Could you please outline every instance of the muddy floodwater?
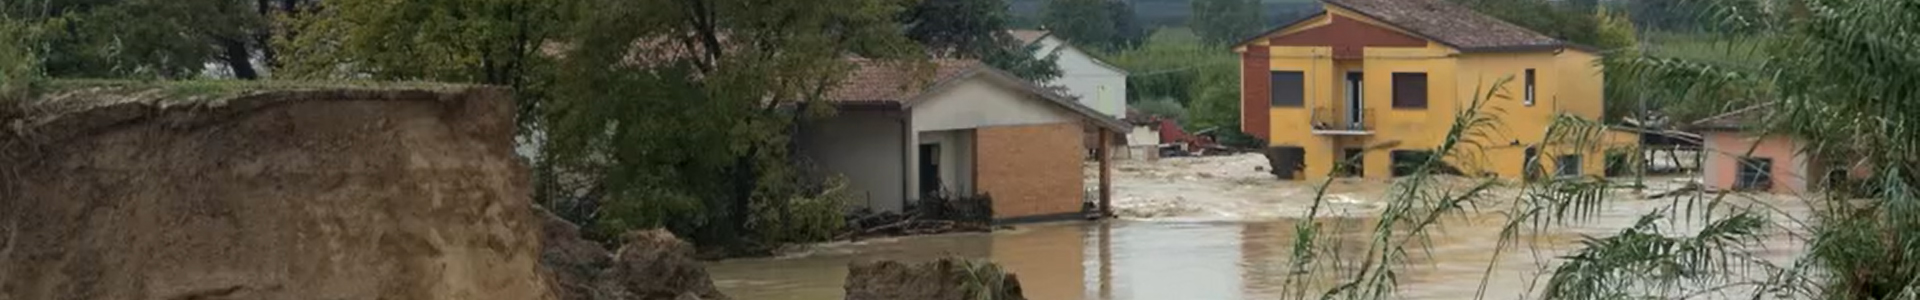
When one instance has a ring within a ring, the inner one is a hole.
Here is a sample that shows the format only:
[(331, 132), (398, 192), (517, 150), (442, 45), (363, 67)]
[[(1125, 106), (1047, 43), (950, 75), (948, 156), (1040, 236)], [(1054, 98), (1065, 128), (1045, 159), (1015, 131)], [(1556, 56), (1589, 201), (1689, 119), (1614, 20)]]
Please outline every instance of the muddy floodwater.
[[(1301, 291), (1288, 283), (1295, 227), (1314, 197), (1313, 184), (1264, 179), (1253, 163), (1259, 156), (1125, 162), (1116, 176), (1116, 204), (1121, 220), (1025, 225), (997, 232), (908, 237), (824, 244), (778, 257), (729, 260), (711, 263), (708, 268), (720, 290), (738, 299), (841, 299), (848, 262), (880, 259), (924, 261), (950, 255), (994, 261), (1017, 275), (1028, 299), (1288, 299)], [(1645, 200), (1623, 190), (1618, 199), (1589, 220), (1526, 236), (1524, 246), (1506, 248), (1495, 255), (1504, 219), (1495, 208), (1442, 221), (1442, 225), (1399, 272), (1399, 296), (1418, 299), (1512, 299), (1535, 295), (1556, 258), (1575, 248), (1580, 235), (1608, 235), (1630, 224), (1647, 211), (1678, 208), (1672, 199)], [(1348, 179), (1328, 186), (1329, 215), (1318, 220), (1330, 227), (1330, 241), (1363, 250), (1388, 183)], [(1790, 260), (1797, 247), (1783, 230), (1768, 237), (1755, 255), (1770, 261)], [(1648, 183), (1656, 188), (1685, 178), (1656, 178)], [(1734, 197), (1772, 203), (1784, 203), (1776, 197)], [(1669, 226), (1682, 229), (1699, 225), (1677, 221)]]

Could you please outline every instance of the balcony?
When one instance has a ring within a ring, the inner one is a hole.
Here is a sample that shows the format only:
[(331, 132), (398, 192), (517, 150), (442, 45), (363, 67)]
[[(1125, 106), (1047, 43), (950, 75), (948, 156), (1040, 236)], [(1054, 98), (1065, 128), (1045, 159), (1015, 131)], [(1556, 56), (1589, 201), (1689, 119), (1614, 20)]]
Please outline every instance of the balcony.
[(1365, 136), (1374, 134), (1374, 109), (1366, 108), (1356, 110), (1345, 109), (1337, 111), (1327, 106), (1318, 106), (1312, 112), (1310, 118), (1312, 133), (1316, 135), (1345, 136)]

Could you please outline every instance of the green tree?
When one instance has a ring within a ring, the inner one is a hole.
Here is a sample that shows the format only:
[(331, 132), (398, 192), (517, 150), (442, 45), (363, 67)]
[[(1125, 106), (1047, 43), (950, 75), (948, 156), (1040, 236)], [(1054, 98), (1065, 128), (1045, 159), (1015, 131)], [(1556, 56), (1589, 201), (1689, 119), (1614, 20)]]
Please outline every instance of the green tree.
[(1010, 18), (1005, 0), (924, 0), (904, 12), (899, 19), (905, 24), (907, 37), (919, 43), (936, 57), (979, 59), (989, 65), (1032, 81), (1047, 82), (1061, 75), (1056, 63), (1057, 56), (1052, 53), (1039, 53), (1039, 45), (1028, 45), (1007, 33)]
[(544, 123), (552, 136), (551, 162), (595, 180), (583, 197), (605, 203), (593, 221), (597, 230), (615, 232), (629, 228), (664, 225), (705, 245), (735, 245), (741, 241), (778, 241), (792, 219), (824, 219), (840, 215), (838, 205), (797, 205), (819, 194), (821, 182), (796, 165), (789, 132), (808, 117), (825, 114), (828, 106), (817, 104), (826, 91), (848, 75), (855, 65), (846, 57), (895, 58), (917, 57), (922, 50), (904, 36), (896, 19), (909, 3), (890, 0), (776, 1), (717, 0), (586, 0), (564, 40), (569, 49), (561, 53), (550, 107), (543, 110)]
[(1111, 51), (1128, 48), (1139, 44), (1144, 38), (1144, 32), (1135, 19), (1131, 6), (1127, 2), (1111, 0), (1049, 0), (1043, 9), (1042, 24), (1056, 35), (1072, 42), (1095, 46), (1099, 49)]
[(1259, 0), (1192, 0), (1192, 13), (1188, 26), (1208, 44), (1221, 45), (1233, 43), (1252, 36), (1262, 31), (1266, 26), (1261, 16), (1261, 5)]
[(896, 19), (909, 3), (893, 0), (776, 1), (716, 0), (450, 0), (428, 1), (329, 0), (288, 23), (299, 35), (277, 42), (288, 73), (303, 78), (423, 79), (513, 86), (522, 105), (523, 139), (542, 148), (535, 158), (537, 200), (566, 218), (586, 225), (593, 237), (605, 239), (634, 228), (666, 227), (704, 247), (760, 248), (797, 239), (822, 238), (819, 232), (837, 230), (840, 211), (831, 182), (798, 165), (788, 133), (806, 117), (826, 114), (826, 105), (812, 105), (854, 67), (848, 57), (909, 58), (922, 51), (903, 35)]
[(58, 77), (135, 77), (190, 78), (204, 74), (208, 63), (219, 62), (236, 77), (252, 79), (260, 77), (260, 73), (252, 63), (253, 53), (263, 48), (260, 37), (267, 27), (268, 2), (251, 0), (74, 0), (68, 1), (30, 0), (7, 3), (9, 7), (0, 11), (25, 22), (45, 24), (52, 29), (37, 37), (46, 73)]

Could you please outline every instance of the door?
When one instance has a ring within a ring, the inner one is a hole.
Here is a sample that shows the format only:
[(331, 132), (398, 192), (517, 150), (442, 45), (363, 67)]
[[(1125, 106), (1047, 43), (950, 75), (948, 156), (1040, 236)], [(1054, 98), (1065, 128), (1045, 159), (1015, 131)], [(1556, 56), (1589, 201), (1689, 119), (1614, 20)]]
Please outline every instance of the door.
[(919, 148), (919, 160), (918, 164), (919, 168), (919, 195), (926, 197), (931, 197), (941, 190), (942, 184), (940, 177), (941, 172), (939, 163), (940, 159), (940, 149), (939, 144), (922, 144)]
[(1347, 148), (1342, 151), (1341, 160), (1340, 176), (1347, 177), (1360, 177), (1364, 176), (1364, 150), (1361, 148)]
[(1364, 89), (1362, 72), (1348, 72), (1346, 76), (1347, 102), (1347, 122), (1348, 129), (1360, 130), (1365, 128), (1362, 126), (1363, 116), (1363, 97)]

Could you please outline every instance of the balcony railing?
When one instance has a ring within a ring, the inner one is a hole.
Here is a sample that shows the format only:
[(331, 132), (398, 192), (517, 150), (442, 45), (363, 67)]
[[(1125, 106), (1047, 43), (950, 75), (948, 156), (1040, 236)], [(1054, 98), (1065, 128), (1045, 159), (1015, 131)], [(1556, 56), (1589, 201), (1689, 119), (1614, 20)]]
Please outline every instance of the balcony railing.
[(1352, 116), (1350, 111), (1334, 111), (1332, 106), (1318, 106), (1312, 112), (1310, 119), (1313, 133), (1323, 135), (1369, 135), (1373, 134), (1375, 120), (1374, 109), (1368, 108), (1361, 108), (1358, 121)]

